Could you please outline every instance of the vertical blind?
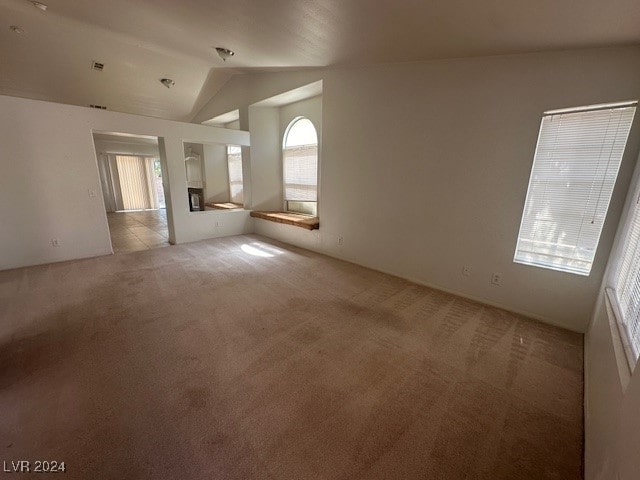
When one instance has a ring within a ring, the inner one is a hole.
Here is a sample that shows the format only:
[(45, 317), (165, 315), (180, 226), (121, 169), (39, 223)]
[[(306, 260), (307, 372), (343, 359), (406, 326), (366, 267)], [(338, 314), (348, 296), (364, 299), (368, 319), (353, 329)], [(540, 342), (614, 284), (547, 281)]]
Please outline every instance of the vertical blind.
[(618, 320), (624, 327), (632, 352), (634, 363), (640, 352), (640, 190), (635, 195), (635, 201), (630, 212), (630, 218), (619, 255), (617, 271), (614, 275), (614, 292), (622, 318)]
[(229, 176), (230, 200), (232, 203), (244, 204), (243, 193), (243, 179), (241, 146), (229, 145), (227, 148), (228, 172)]
[(154, 173), (153, 168), (155, 159), (146, 157), (117, 155), (116, 162), (124, 211), (125, 210), (157, 209), (158, 205)]
[(516, 262), (585, 275), (590, 273), (611, 197), (635, 112), (635, 104), (621, 104), (612, 106), (570, 111), (547, 112), (542, 120), (514, 260)]

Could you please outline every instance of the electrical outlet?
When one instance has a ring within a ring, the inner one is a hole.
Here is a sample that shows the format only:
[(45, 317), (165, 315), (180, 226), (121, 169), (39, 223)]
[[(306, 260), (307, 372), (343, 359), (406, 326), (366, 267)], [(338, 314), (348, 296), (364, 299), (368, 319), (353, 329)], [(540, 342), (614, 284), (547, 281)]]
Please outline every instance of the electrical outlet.
[(98, 195), (96, 195), (96, 191), (92, 189), (88, 189), (88, 195), (90, 198), (94, 198)]
[(498, 286), (502, 286), (502, 274), (500, 273), (493, 273), (491, 277), (491, 284), (494, 285)]
[(462, 273), (463, 276), (467, 276), (467, 277), (471, 276), (471, 268), (472, 267), (464, 265), (466, 266), (463, 266)]
[(338, 245), (343, 245), (344, 241), (343, 237), (342, 236), (338, 236), (337, 243), (338, 241)]
[(223, 225), (224, 224), (220, 221), (215, 221), (215, 227), (222, 227)]
[(61, 244), (60, 240), (56, 238), (52, 238), (54, 239), (51, 239), (51, 243), (53, 247), (59, 247)]

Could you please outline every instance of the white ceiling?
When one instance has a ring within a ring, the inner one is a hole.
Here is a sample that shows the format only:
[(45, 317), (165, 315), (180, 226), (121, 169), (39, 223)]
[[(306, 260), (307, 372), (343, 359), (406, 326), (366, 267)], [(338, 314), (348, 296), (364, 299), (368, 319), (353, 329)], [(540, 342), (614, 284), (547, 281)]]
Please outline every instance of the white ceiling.
[[(336, 65), (354, 65), (529, 52), (547, 50), (640, 43), (640, 0), (538, 0), (534, 1), (474, 0), (115, 0), (100, 2), (93, 0), (43, 0), (50, 8), (44, 13), (26, 0), (0, 0), (0, 93), (81, 105), (104, 104), (111, 110), (189, 121), (205, 102), (234, 74), (257, 70)], [(237, 55), (225, 63), (214, 53), (215, 45), (234, 49)], [(176, 86), (169, 90), (157, 81), (164, 76), (175, 80)], [(90, 70), (92, 59), (106, 63), (103, 73)], [(9, 25), (19, 25), (25, 30), (21, 36), (9, 31)]]
[(321, 80), (316, 82), (306, 85), (300, 87), (266, 99), (264, 99), (252, 105), (253, 106), (266, 107), (280, 107), (306, 99), (321, 95), (323, 92), (323, 82)]
[(227, 124), (238, 121), (239, 119), (239, 111), (238, 109), (219, 115), (213, 118), (202, 123), (203, 125), (223, 127)]

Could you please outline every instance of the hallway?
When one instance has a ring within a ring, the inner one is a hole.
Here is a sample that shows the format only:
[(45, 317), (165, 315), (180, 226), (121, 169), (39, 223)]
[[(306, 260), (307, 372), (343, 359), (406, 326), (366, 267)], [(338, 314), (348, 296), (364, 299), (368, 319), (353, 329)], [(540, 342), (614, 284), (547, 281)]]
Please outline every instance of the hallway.
[(166, 213), (165, 209), (122, 212), (111, 212), (107, 214), (111, 238), (114, 254), (125, 253), (169, 246)]

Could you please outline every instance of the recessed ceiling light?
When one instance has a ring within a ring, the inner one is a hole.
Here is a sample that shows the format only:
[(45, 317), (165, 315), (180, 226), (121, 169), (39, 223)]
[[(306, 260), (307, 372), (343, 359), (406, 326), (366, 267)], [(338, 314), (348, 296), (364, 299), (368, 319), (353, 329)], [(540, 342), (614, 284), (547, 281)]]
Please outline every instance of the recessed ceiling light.
[(163, 78), (159, 80), (165, 87), (170, 88), (175, 85), (175, 82), (171, 79), (167, 78)]
[(32, 1), (33, 6), (43, 11), (46, 11), (48, 7), (47, 5), (36, 1)]
[(235, 55), (235, 54), (236, 53), (229, 49), (222, 47), (217, 47), (215, 48), (221, 59), (222, 57), (223, 61), (225, 61), (229, 58)]
[(17, 34), (21, 34), (25, 32), (24, 31), (20, 26), (12, 25), (9, 28), (11, 31)]

